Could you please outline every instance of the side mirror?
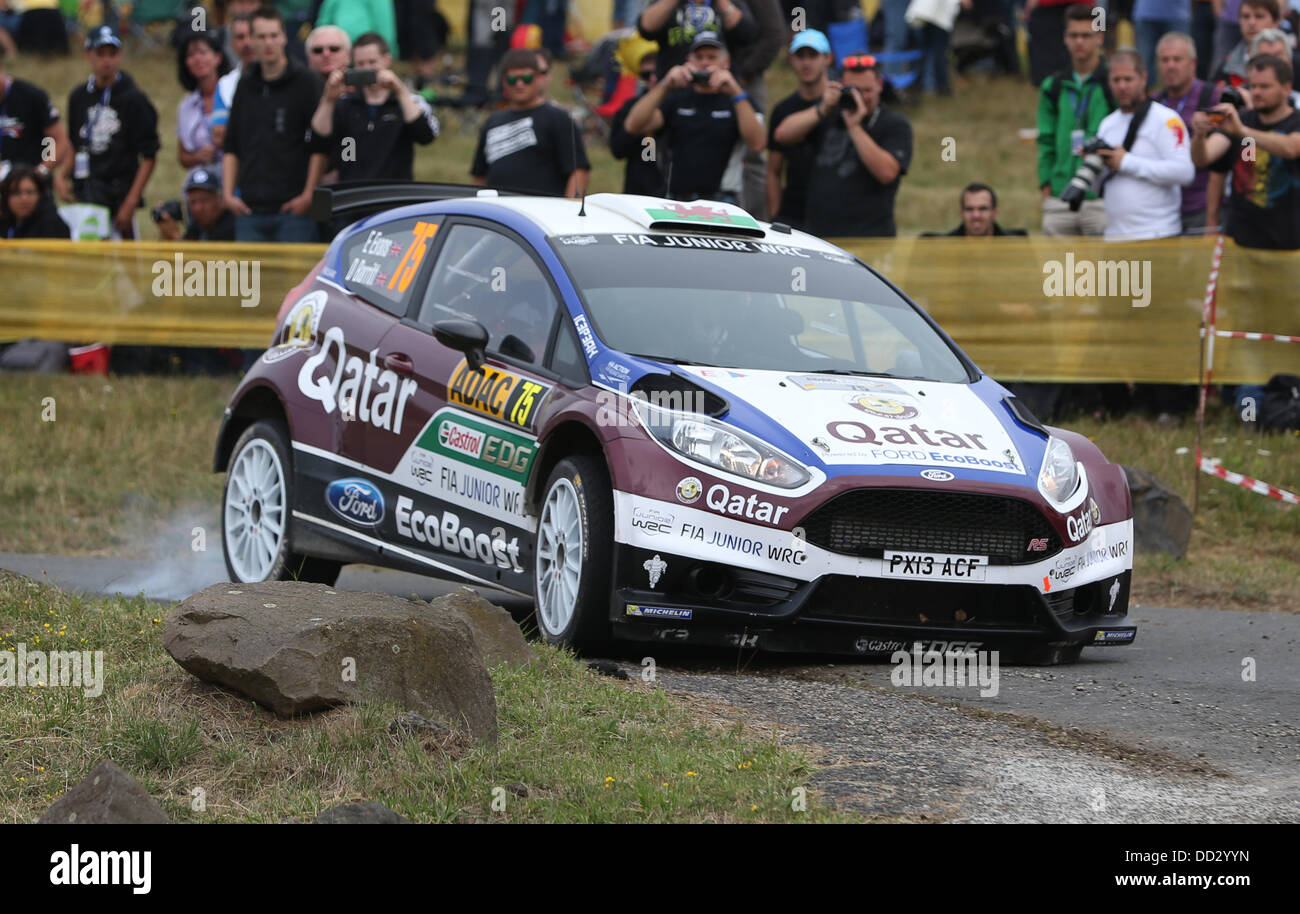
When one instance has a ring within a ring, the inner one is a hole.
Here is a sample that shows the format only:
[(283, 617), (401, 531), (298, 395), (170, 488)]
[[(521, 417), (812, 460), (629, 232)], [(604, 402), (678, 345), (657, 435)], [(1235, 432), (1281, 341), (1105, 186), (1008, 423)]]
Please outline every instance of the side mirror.
[(475, 372), (483, 365), (489, 334), (485, 327), (477, 321), (460, 319), (450, 319), (437, 322), (433, 326), (435, 339), (444, 346), (464, 353), (470, 370)]

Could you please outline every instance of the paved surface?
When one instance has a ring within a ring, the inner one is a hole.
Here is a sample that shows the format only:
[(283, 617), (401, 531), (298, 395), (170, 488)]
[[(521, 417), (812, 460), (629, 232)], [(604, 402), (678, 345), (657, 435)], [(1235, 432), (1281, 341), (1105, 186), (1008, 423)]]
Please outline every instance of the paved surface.
[[(654, 651), (660, 686), (734, 716), (775, 722), (803, 744), (821, 766), (810, 786), (831, 802), (868, 817), (942, 821), (1163, 822), (1186, 821), (1300, 821), (1300, 615), (1143, 607), (1133, 612), (1140, 634), (1131, 647), (1086, 649), (1079, 664), (1057, 667), (999, 667), (997, 695), (980, 696), (980, 689), (894, 685), (889, 662), (829, 662), (824, 658), (635, 647), (615, 659), (639, 676), (641, 655)], [(176, 600), (226, 577), (219, 553), (207, 552), (147, 563), (105, 558), (0, 555), (0, 566), (68, 589)], [(431, 598), (459, 585), (380, 569), (348, 567), (336, 586)], [(516, 611), (527, 611), (527, 602), (490, 590), (484, 595)], [(1243, 664), (1253, 667), (1254, 679), (1243, 679)]]

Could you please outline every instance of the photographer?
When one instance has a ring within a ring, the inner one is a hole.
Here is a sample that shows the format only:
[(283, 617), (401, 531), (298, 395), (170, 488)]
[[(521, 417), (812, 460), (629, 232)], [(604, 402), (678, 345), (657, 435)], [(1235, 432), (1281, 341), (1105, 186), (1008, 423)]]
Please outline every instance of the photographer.
[(1181, 235), (1181, 187), (1193, 181), (1196, 173), (1190, 155), (1187, 128), (1176, 111), (1146, 97), (1147, 75), (1139, 52), (1123, 48), (1111, 55), (1109, 62), (1109, 86), (1119, 108), (1104, 118), (1096, 136), (1109, 147), (1097, 153), (1109, 170), (1102, 176), (1106, 219), (1105, 239), (1110, 240), (1143, 240)]
[(875, 57), (861, 53), (844, 57), (842, 82), (829, 81), (818, 103), (785, 118), (773, 135), (784, 148), (797, 145), (815, 131), (821, 131), (809, 181), (806, 220), (808, 232), (825, 237), (895, 237), (894, 205), (900, 182), (910, 165), (913, 145), (912, 127), (905, 117), (880, 104), (883, 81)]
[[(439, 124), (428, 104), (410, 91), (391, 69), (392, 59), (387, 43), (377, 32), (360, 35), (353, 51), (355, 70), (337, 69), (331, 73), (311, 125), (321, 140), (332, 147), (332, 160), (338, 163), (339, 180), (413, 180), (414, 144), (427, 145), (438, 136)], [(343, 147), (346, 140), (351, 140), (351, 148)]]
[(1254, 108), (1240, 112), (1232, 103), (1219, 103), (1209, 112), (1197, 112), (1193, 120), (1192, 158), (1196, 165), (1230, 173), (1232, 195), (1229, 204), (1226, 230), (1237, 244), (1247, 247), (1287, 250), (1300, 249), (1300, 113), (1288, 103), (1294, 77), (1290, 63), (1280, 58), (1266, 54), (1251, 60), (1248, 69), (1250, 95)]
[(1050, 76), (1042, 82), (1037, 116), (1038, 136), (1038, 178), (1043, 200), (1043, 234), (1048, 235), (1101, 235), (1106, 228), (1103, 203), (1090, 192), (1080, 206), (1073, 210), (1058, 198), (1080, 166), (1079, 150), (1090, 136), (1094, 136), (1100, 121), (1116, 107), (1110, 95), (1105, 66), (1101, 59), (1102, 33), (1093, 29), (1092, 7), (1074, 3), (1065, 14), (1065, 42), (1071, 58), (1071, 66)]
[(235, 215), (224, 205), (220, 181), (215, 172), (200, 168), (192, 171), (184, 188), (190, 219), (182, 235), (179, 201), (167, 201), (153, 209), (152, 215), (163, 239), (173, 241), (235, 242)]
[(729, 56), (718, 34), (702, 31), (691, 45), (686, 65), (671, 68), (659, 83), (638, 100), (626, 117), (626, 129), (629, 134), (647, 136), (666, 130), (669, 156), (668, 197), (677, 200), (711, 199), (739, 203), (740, 181), (734, 187), (722, 188), (723, 177), (741, 139), (753, 151), (764, 149), (765, 137), (761, 119), (729, 69)]

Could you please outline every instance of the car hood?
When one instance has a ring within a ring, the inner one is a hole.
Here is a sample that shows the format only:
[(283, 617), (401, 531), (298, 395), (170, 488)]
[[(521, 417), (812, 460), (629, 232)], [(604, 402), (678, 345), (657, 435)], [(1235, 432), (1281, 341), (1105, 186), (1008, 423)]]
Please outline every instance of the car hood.
[(1002, 401), (1003, 390), (989, 379), (973, 384), (680, 365), (677, 370), (727, 398), (731, 408), (725, 420), (836, 476), (849, 472), (915, 472), (917, 467), (949, 472), (956, 476), (1031, 485), (1042, 458), (1044, 438), (1020, 426)]

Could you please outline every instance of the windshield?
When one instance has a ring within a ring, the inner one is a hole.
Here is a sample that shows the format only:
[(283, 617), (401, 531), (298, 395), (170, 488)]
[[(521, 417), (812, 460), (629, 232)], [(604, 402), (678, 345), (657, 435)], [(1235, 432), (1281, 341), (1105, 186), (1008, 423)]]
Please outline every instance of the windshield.
[(950, 382), (969, 380), (961, 360), (906, 301), (868, 269), (844, 256), (753, 240), (682, 235), (643, 234), (559, 236), (551, 240), (581, 295), (595, 332), (610, 348), (663, 361), (734, 368), (855, 373)]

